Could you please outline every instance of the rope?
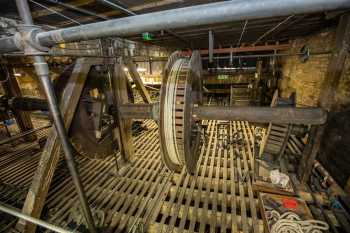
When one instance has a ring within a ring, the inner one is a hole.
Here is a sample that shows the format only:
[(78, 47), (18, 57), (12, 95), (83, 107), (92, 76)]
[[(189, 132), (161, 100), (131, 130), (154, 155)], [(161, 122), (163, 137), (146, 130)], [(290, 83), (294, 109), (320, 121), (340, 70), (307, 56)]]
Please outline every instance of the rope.
[(325, 222), (317, 220), (301, 220), (301, 218), (296, 214), (292, 212), (287, 212), (281, 215), (280, 213), (274, 210), (273, 210), (269, 212), (271, 216), (267, 219), (271, 222), (276, 222), (272, 225), (271, 229), (271, 233), (322, 233), (323, 231), (327, 231), (329, 228), (328, 224)]

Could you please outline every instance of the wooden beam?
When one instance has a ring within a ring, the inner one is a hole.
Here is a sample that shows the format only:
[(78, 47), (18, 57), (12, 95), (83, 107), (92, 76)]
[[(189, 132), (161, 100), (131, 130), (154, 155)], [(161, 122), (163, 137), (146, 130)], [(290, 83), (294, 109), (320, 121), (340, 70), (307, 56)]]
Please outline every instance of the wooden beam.
[(145, 86), (144, 85), (142, 80), (138, 72), (137, 71), (136, 65), (134, 63), (131, 59), (126, 59), (125, 58), (124, 63), (128, 69), (129, 72), (131, 77), (135, 83), (136, 86), (142, 98), (145, 103), (150, 103), (152, 102), (149, 94)]
[(123, 119), (121, 112), (119, 110), (119, 106), (129, 103), (127, 85), (127, 78), (125, 73), (123, 70), (123, 66), (117, 63), (115, 66), (113, 78), (112, 82), (114, 93), (114, 95), (117, 107), (116, 118), (118, 127), (114, 130), (114, 134), (117, 139), (122, 158), (126, 162), (133, 162), (135, 158), (132, 136), (132, 119)]
[[(290, 46), (289, 44), (277, 44), (276, 45), (272, 45), (252, 46), (248, 46), (229, 48), (221, 48), (213, 49), (213, 53), (216, 54), (228, 54), (232, 52), (232, 53), (249, 52), (267, 51), (282, 50), (287, 50), (291, 47)], [(201, 55), (207, 55), (209, 54), (209, 50), (203, 49), (205, 50), (200, 50)], [(190, 51), (183, 51), (182, 54), (187, 56), (191, 55), (192, 52)]]
[[(15, 76), (14, 77), (14, 72), (12, 67), (8, 67), (8, 63), (6, 66), (2, 67), (2, 77), (0, 77), (1, 83), (6, 95), (9, 97), (21, 97), (22, 95), (18, 82)], [(13, 112), (18, 126), (21, 132), (24, 132), (33, 129), (33, 126), (29, 113), (26, 112), (13, 109)], [(36, 137), (35, 135), (29, 135), (24, 138), (29, 141), (33, 141), (37, 138)]]
[[(334, 99), (341, 77), (342, 73), (344, 69), (345, 61), (348, 56), (348, 51), (350, 47), (350, 14), (346, 14), (341, 17), (338, 24), (336, 34), (334, 51), (330, 59), (327, 70), (326, 76), (323, 82), (321, 87), (321, 91), (322, 95), (320, 96), (319, 105), (322, 108), (328, 111), (332, 111)], [(299, 167), (298, 174), (302, 182), (307, 182), (310, 176), (314, 160), (315, 160), (319, 150), (326, 125), (322, 125), (312, 130), (310, 134), (309, 147), (303, 154), (301, 162)]]
[(156, 111), (160, 108), (158, 108), (158, 103), (154, 103), (156, 104), (124, 104), (119, 107), (118, 110), (121, 114), (122, 119), (155, 119), (159, 114), (160, 113)]
[[(56, 167), (59, 160), (61, 146), (59, 138), (56, 131), (53, 126), (50, 132), (44, 148), (36, 171), (33, 177), (33, 180), (30, 187), (21, 213), (27, 214), (33, 217), (40, 218), (41, 214)], [(70, 127), (77, 105), (91, 66), (94, 64), (98, 63), (102, 64), (102, 59), (90, 59), (82, 58), (77, 60), (77, 62), (74, 68), (68, 83), (62, 94), (63, 98), (60, 104), (60, 108), (62, 113), (66, 129)], [(22, 232), (31, 233), (35, 233), (36, 225), (20, 220), (15, 227)]]

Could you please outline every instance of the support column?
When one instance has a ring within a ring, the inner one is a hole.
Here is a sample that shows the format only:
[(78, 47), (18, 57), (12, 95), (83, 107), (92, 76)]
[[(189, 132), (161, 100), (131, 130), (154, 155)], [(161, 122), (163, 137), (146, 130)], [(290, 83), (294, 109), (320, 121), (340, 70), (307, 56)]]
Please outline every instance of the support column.
[[(12, 68), (7, 66), (8, 67), (2, 67), (2, 77), (0, 77), (2, 85), (6, 95), (9, 97), (21, 97), (22, 95), (19, 85), (16, 78), (13, 73), (13, 69)], [(21, 132), (23, 132), (34, 129), (33, 128), (33, 126), (29, 113), (13, 109), (13, 113), (14, 113), (17, 124)], [(30, 141), (34, 141), (37, 137), (34, 135), (27, 135), (26, 140)]]
[(128, 94), (126, 81), (127, 78), (125, 73), (124, 73), (122, 65), (116, 63), (112, 83), (114, 91), (115, 99), (117, 106), (116, 118), (118, 127), (115, 131), (115, 134), (118, 140), (118, 143), (122, 158), (126, 162), (133, 162), (135, 158), (132, 136), (132, 119), (123, 119), (121, 112), (119, 111), (119, 107), (129, 102), (128, 98)]
[[(334, 51), (330, 59), (327, 70), (326, 76), (321, 88), (321, 96), (319, 102), (319, 106), (324, 109), (328, 111), (332, 111), (334, 98), (337, 88), (339, 84), (344, 67), (345, 61), (348, 55), (349, 46), (350, 42), (350, 13), (345, 15), (341, 16), (337, 27), (336, 36), (335, 46)], [(298, 173), (301, 182), (307, 182), (310, 176), (314, 160), (316, 159), (321, 143), (322, 138), (326, 125), (322, 125), (311, 130), (308, 145), (309, 148), (305, 148), (299, 168)]]

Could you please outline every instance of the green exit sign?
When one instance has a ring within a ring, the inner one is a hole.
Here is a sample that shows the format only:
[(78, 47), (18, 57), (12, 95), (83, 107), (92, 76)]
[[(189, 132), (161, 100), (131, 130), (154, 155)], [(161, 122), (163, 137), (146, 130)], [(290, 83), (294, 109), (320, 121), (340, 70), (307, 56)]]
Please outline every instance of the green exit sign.
[(218, 75), (217, 78), (219, 80), (227, 80), (229, 76), (227, 75)]
[(144, 41), (150, 41), (154, 39), (154, 35), (148, 32), (144, 32), (143, 34), (142, 32), (142, 37)]

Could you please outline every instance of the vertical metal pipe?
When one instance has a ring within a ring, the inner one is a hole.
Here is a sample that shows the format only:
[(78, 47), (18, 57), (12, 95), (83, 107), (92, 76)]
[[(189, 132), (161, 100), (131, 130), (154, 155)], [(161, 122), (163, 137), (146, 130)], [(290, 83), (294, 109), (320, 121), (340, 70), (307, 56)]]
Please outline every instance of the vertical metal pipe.
[(214, 42), (214, 38), (212, 30), (210, 30), (208, 36), (209, 45), (208, 45), (209, 61), (211, 63), (213, 62), (213, 58)]
[[(36, 72), (42, 84), (48, 102), (48, 106), (53, 118), (53, 121), (58, 135), (60, 139), (67, 163), (70, 172), (77, 192), (80, 200), (85, 218), (90, 231), (90, 232), (94, 233), (96, 232), (92, 216), (85, 194), (74, 160), (72, 147), (69, 141), (65, 128), (63, 119), (61, 115), (60, 111), (52, 84), (49, 75), (49, 68), (44, 57), (42, 56), (34, 56), (34, 64)], [(24, 24), (29, 25), (33, 25), (33, 22), (27, 0), (16, 0), (17, 7)]]

